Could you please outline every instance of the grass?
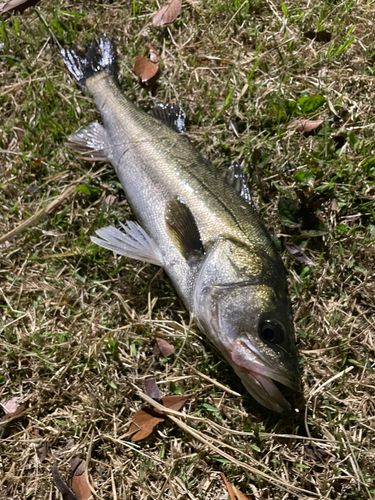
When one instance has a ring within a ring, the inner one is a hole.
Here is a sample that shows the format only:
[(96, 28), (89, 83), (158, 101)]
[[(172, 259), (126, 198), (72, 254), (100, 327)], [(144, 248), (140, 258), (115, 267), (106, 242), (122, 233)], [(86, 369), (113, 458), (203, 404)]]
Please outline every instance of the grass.
[[(375, 40), (371, 20), (375, 15), (373, 4), (364, 2), (191, 1), (183, 3), (182, 14), (170, 28), (156, 29), (149, 23), (157, 2), (61, 2), (54, 0), (0, 21), (0, 207), (0, 236), (14, 229), (73, 185), (79, 186), (56, 209), (1, 246), (0, 295), (0, 401), (20, 396), (27, 407), (26, 420), (1, 441), (0, 497), (11, 500), (57, 498), (51, 477), (51, 464), (56, 460), (62, 475), (68, 478), (68, 464), (71, 457), (92, 455), (89, 466), (99, 498), (160, 498), (219, 499), (227, 496), (219, 471), (251, 499), (333, 498), (363, 499), (375, 496), (374, 448), (375, 416), (374, 393), (375, 197), (374, 106)], [(246, 167), (254, 200), (267, 227), (279, 243), (287, 267), (303, 377), (305, 410), (294, 418), (282, 419), (260, 408), (245, 393), (237, 378), (189, 321), (188, 316), (164, 273), (155, 267), (113, 256), (91, 244), (89, 237), (96, 228), (133, 216), (111, 166), (81, 162), (64, 145), (67, 136), (79, 127), (98, 118), (91, 99), (81, 94), (64, 69), (58, 44), (84, 48), (103, 31), (117, 38), (121, 81), (126, 94), (146, 110), (156, 102), (177, 98), (187, 112), (190, 138), (220, 169), (237, 159)], [(163, 394), (201, 390), (186, 407), (188, 414), (204, 420), (168, 420), (146, 441), (131, 445), (127, 433), (132, 414), (144, 404), (137, 391), (149, 375), (156, 379)], [(153, 88), (142, 88), (132, 70), (134, 56), (143, 54), (148, 42), (160, 53), (160, 78)], [(179, 357), (157, 358), (152, 355), (152, 339), (156, 334), (174, 344)], [(299, 118), (324, 120), (322, 127), (307, 137), (289, 126)], [(312, 267), (293, 260), (285, 250), (285, 242), (295, 242), (315, 262)], [(332, 32), (331, 42), (322, 43), (303, 37), (307, 30)], [(306, 211), (282, 219), (279, 199)], [(36, 453), (44, 441), (49, 444), (50, 456), (41, 463)], [(191, 367), (231, 389), (228, 393), (199, 376)], [(103, 200), (111, 194), (117, 201), (103, 208)], [(226, 414), (214, 410), (221, 400)], [(297, 493), (292, 486), (312, 493)]]

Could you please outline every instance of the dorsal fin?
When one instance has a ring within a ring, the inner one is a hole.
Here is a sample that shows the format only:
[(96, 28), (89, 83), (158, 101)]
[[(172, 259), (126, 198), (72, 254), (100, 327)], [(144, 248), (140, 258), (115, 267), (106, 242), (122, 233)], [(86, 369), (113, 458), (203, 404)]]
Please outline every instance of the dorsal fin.
[(199, 258), (204, 255), (204, 250), (199, 231), (194, 218), (187, 204), (178, 196), (177, 196), (170, 199), (167, 203), (165, 211), (165, 220), (168, 234), (176, 247), (186, 260)]
[(153, 116), (173, 130), (179, 133), (183, 133), (186, 132), (186, 128), (185, 124), (186, 116), (184, 112), (177, 103), (172, 102), (168, 103), (159, 103), (153, 108), (150, 111)]
[(237, 161), (234, 161), (230, 166), (225, 169), (223, 176), (226, 182), (234, 188), (241, 196), (247, 202), (255, 209), (255, 207), (252, 201), (250, 191), (247, 183), (246, 176), (244, 172)]

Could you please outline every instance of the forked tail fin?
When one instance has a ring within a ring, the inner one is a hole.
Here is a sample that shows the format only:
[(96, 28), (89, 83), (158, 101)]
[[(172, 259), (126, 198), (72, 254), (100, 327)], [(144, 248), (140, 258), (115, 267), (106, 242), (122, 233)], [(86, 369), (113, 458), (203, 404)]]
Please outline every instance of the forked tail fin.
[(86, 84), (86, 80), (94, 75), (104, 71), (115, 76), (117, 75), (117, 55), (115, 42), (104, 33), (97, 42), (95, 39), (85, 54), (79, 51), (68, 49), (62, 49), (61, 51), (65, 64), (70, 72), (75, 78), (82, 89), (85, 89)]

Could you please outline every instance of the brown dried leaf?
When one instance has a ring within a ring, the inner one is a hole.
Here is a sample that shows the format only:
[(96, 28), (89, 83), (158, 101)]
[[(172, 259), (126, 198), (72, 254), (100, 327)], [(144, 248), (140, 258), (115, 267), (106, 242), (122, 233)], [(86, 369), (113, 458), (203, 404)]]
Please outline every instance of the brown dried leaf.
[(106, 207), (108, 207), (112, 205), (116, 202), (116, 196), (112, 195), (107, 195), (102, 201), (101, 206), (105, 208)]
[(298, 119), (290, 123), (288, 128), (293, 128), (297, 131), (303, 133), (308, 133), (314, 130), (323, 124), (323, 120), (314, 120), (302, 119)]
[(10, 0), (2, 9), (0, 13), (0, 14), (4, 14), (8, 12), (10, 13), (11, 11), (15, 12), (19, 12), (21, 13), (29, 7), (36, 5), (39, 1), (40, 0)]
[(15, 128), (14, 127), (17, 136), (18, 142), (22, 143), (25, 132), (25, 130), (23, 126), (22, 122), (18, 122)]
[(27, 408), (19, 402), (20, 398), (15, 397), (6, 402), (2, 402), (2, 406), (6, 414), (0, 418), (0, 439), (8, 436), (15, 430), (17, 430), (17, 421), (19, 417), (22, 418), (22, 413)]
[(175, 395), (171, 396), (163, 397), (162, 400), (163, 405), (167, 408), (175, 411), (179, 411), (184, 405), (187, 400), (192, 396), (190, 395)]
[(9, 419), (11, 413), (15, 417), (15, 415), (22, 412), (25, 408), (20, 402), (20, 398), (16, 397), (14, 397), (7, 401), (8, 402), (3, 402), (2, 405)]
[(312, 260), (305, 255), (301, 248), (296, 245), (292, 243), (287, 243), (285, 246), (290, 255), (296, 260), (303, 263), (308, 265), (312, 265), (314, 264)]
[(158, 64), (153, 63), (149, 58), (142, 56), (136, 56), (134, 63), (134, 72), (140, 75), (142, 82), (146, 82), (155, 76), (158, 70)]
[(162, 7), (159, 11), (155, 13), (152, 19), (154, 26), (161, 26), (172, 23), (178, 16), (180, 14), (182, 6), (182, 0), (171, 0), (168, 4)]
[(150, 60), (154, 63), (158, 63), (159, 61), (158, 55), (157, 53), (151, 45), (149, 43), (144, 46), (148, 49), (149, 53), (149, 56)]
[(324, 462), (330, 456), (328, 452), (322, 448), (315, 445), (308, 444), (304, 446), (304, 450), (307, 456), (313, 460), (316, 461)]
[(159, 423), (164, 421), (166, 417), (164, 415), (153, 408), (147, 406), (146, 408), (139, 410), (134, 414), (132, 422), (130, 426), (129, 432), (139, 431), (132, 436), (132, 441), (138, 441), (144, 439), (150, 435), (153, 431), (154, 427)]
[(85, 471), (86, 465), (85, 461), (75, 456), (70, 462), (70, 464), (73, 474), (71, 481), (71, 487), (78, 500), (92, 500), (93, 496), (87, 481)]
[(155, 343), (153, 351), (154, 355), (160, 355), (160, 353), (163, 357), (167, 357), (169, 356), (175, 352), (175, 347), (165, 340), (161, 338), (156, 337), (155, 339), (156, 343)]
[(51, 471), (54, 483), (62, 495), (64, 500), (79, 500), (63, 480), (58, 469), (56, 461), (52, 467)]
[(230, 499), (231, 500), (236, 500), (235, 492), (234, 492), (232, 484), (229, 482), (223, 473), (220, 473), (221, 476), (224, 482), (228, 492)]
[(322, 42), (326, 43), (330, 41), (332, 37), (331, 33), (324, 30), (317, 32), (311, 31), (305, 32), (304, 35), (305, 37), (318, 42)]
[(150, 397), (153, 399), (159, 400), (161, 399), (161, 395), (158, 387), (155, 380), (153, 379), (147, 379), (149, 380), (145, 380), (144, 384), (145, 388), (145, 393)]
[[(166, 419), (166, 415), (165, 415), (154, 408), (148, 406), (143, 409), (137, 411), (133, 417), (133, 419), (129, 429), (130, 432), (138, 431), (131, 437), (132, 441), (138, 441), (146, 438), (152, 433), (155, 426)], [(175, 411), (179, 411), (185, 403), (187, 399), (191, 397), (191, 395), (175, 395), (173, 396), (163, 397), (161, 401), (163, 405), (167, 408)]]
[(45, 440), (37, 450), (37, 454), (40, 461), (41, 462), (43, 462), (47, 457), (49, 453), (49, 447), (47, 442)]

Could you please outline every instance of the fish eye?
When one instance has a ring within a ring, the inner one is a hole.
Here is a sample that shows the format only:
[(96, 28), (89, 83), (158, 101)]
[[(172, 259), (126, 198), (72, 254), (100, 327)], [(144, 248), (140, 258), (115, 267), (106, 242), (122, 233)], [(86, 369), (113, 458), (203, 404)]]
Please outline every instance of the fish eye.
[(283, 341), (283, 329), (281, 325), (275, 322), (267, 321), (260, 325), (260, 332), (259, 330), (260, 337), (263, 341), (278, 344)]

